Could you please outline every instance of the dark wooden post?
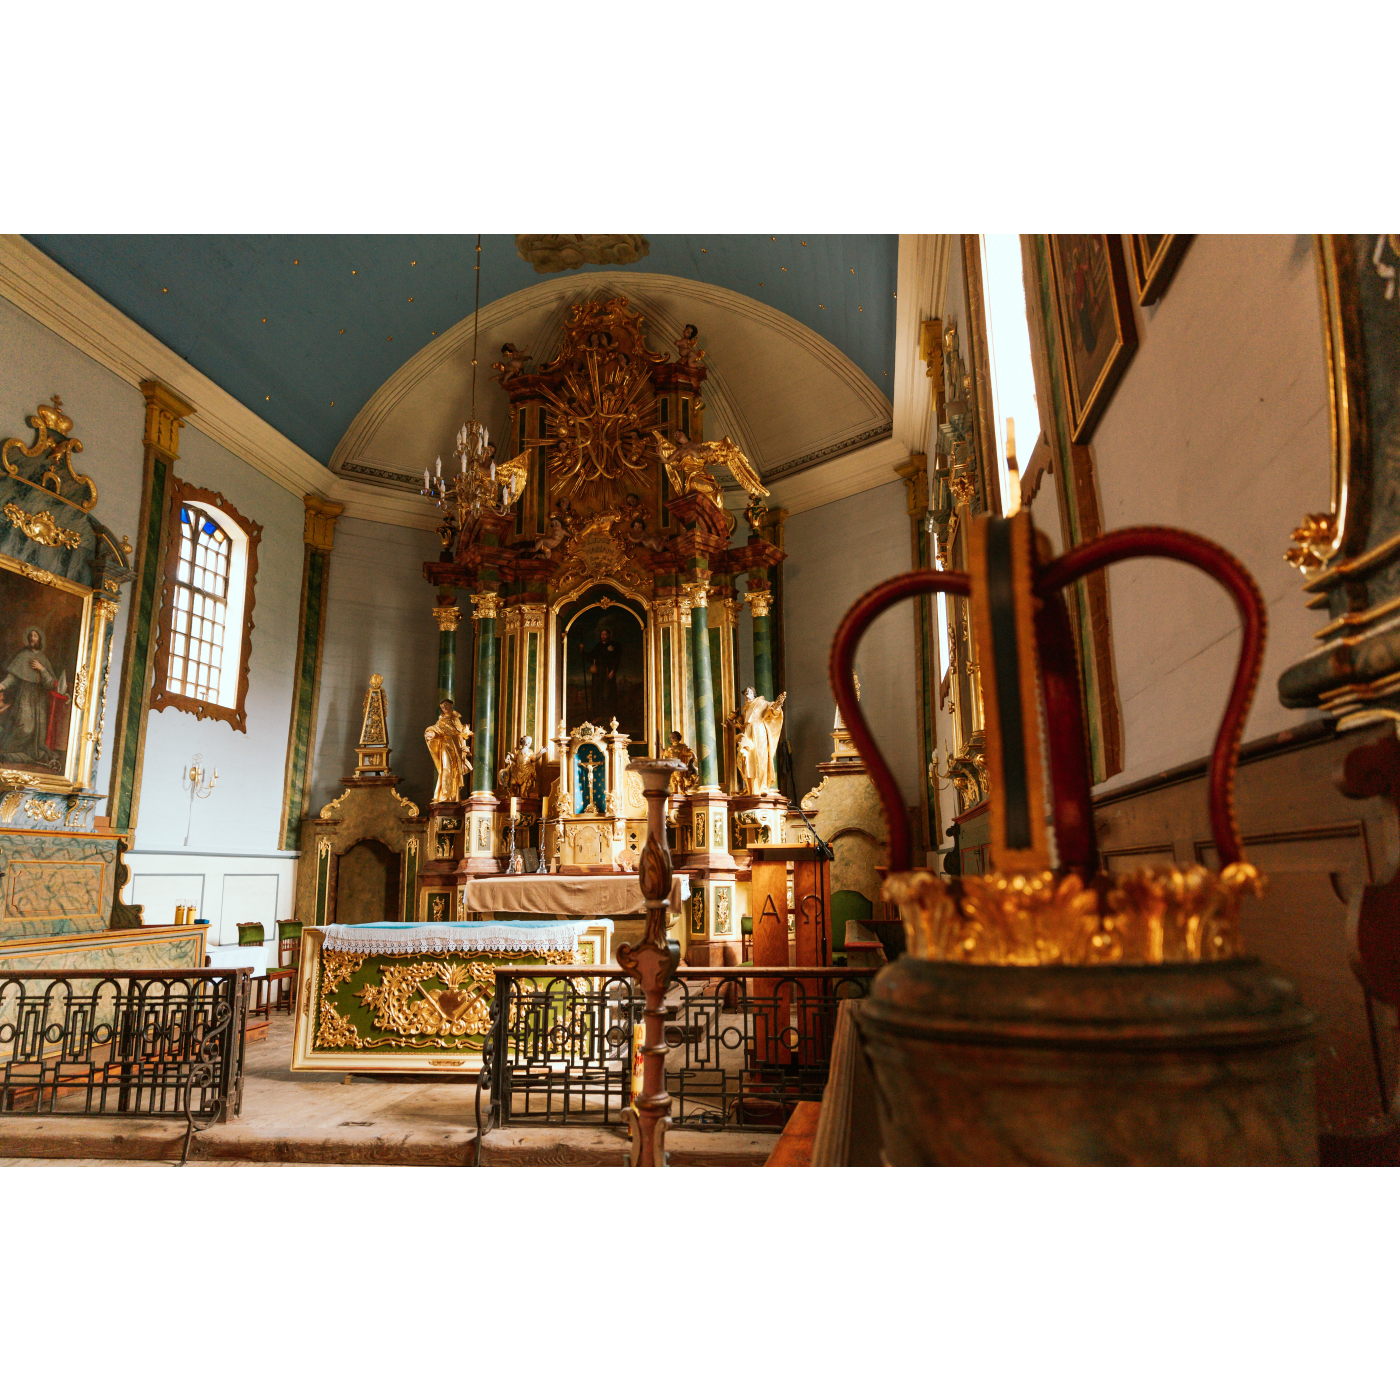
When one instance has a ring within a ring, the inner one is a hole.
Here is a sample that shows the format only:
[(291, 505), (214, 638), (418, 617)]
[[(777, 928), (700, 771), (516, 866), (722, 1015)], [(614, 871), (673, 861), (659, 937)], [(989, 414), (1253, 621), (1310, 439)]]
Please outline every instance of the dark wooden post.
[(672, 882), (672, 865), (665, 838), (665, 806), (672, 774), (685, 771), (685, 763), (674, 759), (643, 759), (630, 762), (627, 769), (640, 775), (648, 808), (648, 835), (639, 866), (640, 885), (646, 909), (646, 927), (638, 945), (620, 945), (616, 951), (617, 963), (639, 984), (645, 996), (642, 1092), (633, 1100), (631, 1122), (632, 1133), (630, 1165), (652, 1167), (666, 1166), (664, 1142), (671, 1100), (665, 1086), (664, 996), (679, 961), (679, 945), (666, 938), (667, 911)]

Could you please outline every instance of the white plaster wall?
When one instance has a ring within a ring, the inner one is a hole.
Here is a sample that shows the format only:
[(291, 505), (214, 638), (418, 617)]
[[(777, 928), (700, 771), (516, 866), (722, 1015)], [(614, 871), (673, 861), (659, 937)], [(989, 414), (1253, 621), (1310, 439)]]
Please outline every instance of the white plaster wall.
[[(828, 681), (828, 657), (835, 628), (852, 603), (877, 582), (911, 567), (905, 483), (895, 478), (890, 484), (790, 517), (786, 523), (785, 595), (789, 734), (799, 797), (818, 782), (817, 763), (830, 758), (835, 701)], [(855, 658), (864, 711), (908, 805), (920, 799), (914, 656), (914, 605), (905, 601), (889, 611), (868, 631)]]
[[(261, 525), (251, 640), (246, 733), (235, 732), (227, 722), (202, 719), (171, 708), (149, 714), (134, 851), (182, 849), (187, 827), (191, 852), (271, 852), (277, 850), (293, 684), (303, 559), (304, 507), (299, 497), (275, 483), (197, 431), (195, 418), (182, 430), (176, 476), (191, 484), (219, 491), (243, 515)], [(191, 805), (180, 778), (198, 752), (220, 774), (213, 794)]]
[[(1263, 673), (1245, 738), (1267, 735), (1304, 722), (1314, 713), (1284, 709), (1277, 700), (1277, 676), (1309, 649), (1320, 616), (1305, 609), (1299, 575), (1281, 559), (1304, 512), (1326, 510), (1329, 498), (1329, 434), (1321, 326), (1313, 252), (1307, 236), (1197, 236), (1159, 304), (1138, 312), (1139, 348), (1092, 439), (1105, 529), (1160, 523), (1196, 531), (1224, 545), (1253, 572), (1268, 604), (1268, 641)], [(1239, 646), (1235, 610), (1216, 584), (1185, 566), (1142, 560), (1109, 570), (1110, 609), (1124, 726), (1125, 770), (1101, 791), (1204, 756), (1210, 752)]]
[[(27, 447), (35, 434), (26, 419), (58, 393), (84, 450), (73, 459), (76, 469), (92, 477), (99, 491), (93, 515), (119, 537), (126, 534), (134, 543), (138, 533), (143, 462), (144, 399), (139, 390), (77, 350), (8, 301), (0, 297), (0, 439), (17, 436)], [(104, 736), (95, 783), (104, 794), (95, 811), (105, 813), (112, 747), (111, 725), (115, 720), (131, 590), (127, 586), (116, 622), (108, 696), (108, 731)]]
[(157, 924), (172, 922), (176, 904), (195, 904), (195, 917), (210, 920), (207, 945), (237, 944), (237, 921), (262, 921), (267, 939), (276, 939), (275, 920), (293, 917), (297, 872), (296, 852), (255, 854), (250, 856), (178, 850), (134, 852), (126, 858), (133, 875), (122, 895), (126, 903), (144, 906), (144, 923)]
[[(423, 562), (438, 557), (438, 538), (428, 531), (342, 517), (337, 526), (331, 565), (309, 810), (314, 813), (342, 791), (341, 777), (353, 770), (365, 692), (374, 671), (385, 677), (391, 768), (403, 778), (399, 791), (425, 807), (434, 786), (433, 768), (422, 734), (435, 718), (439, 629), (432, 615), (436, 591), (422, 576)], [(459, 631), (458, 676), (469, 663), (470, 601), (464, 594), (457, 599), (465, 618)]]

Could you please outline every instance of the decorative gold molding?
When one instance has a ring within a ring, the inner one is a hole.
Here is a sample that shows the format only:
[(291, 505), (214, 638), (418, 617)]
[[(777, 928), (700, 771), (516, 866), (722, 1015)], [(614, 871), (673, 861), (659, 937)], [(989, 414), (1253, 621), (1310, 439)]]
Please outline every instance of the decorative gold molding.
[(23, 561), (15, 561), (15, 566), (20, 573), (33, 581), (52, 586), (61, 585), (64, 581), (54, 574)]
[(194, 407), (158, 381), (146, 378), (139, 386), (146, 400), (146, 416), (143, 440), (144, 445), (153, 448), (173, 464), (178, 458), (179, 434), (182, 421), (194, 413)]
[(307, 494), (302, 497), (305, 509), (304, 534), (304, 543), (329, 554), (333, 547), (335, 526), (338, 518), (345, 510), (344, 504), (327, 500), (312, 494)]
[(25, 800), (23, 804), (24, 811), (34, 820), (50, 822), (58, 822), (63, 817), (53, 800), (42, 800), (36, 797), (32, 797)]
[(432, 612), (439, 625), (440, 632), (456, 632), (461, 618), (461, 610), (455, 605), (434, 607)]
[(749, 589), (746, 593), (746, 600), (752, 616), (756, 618), (768, 617), (773, 598), (771, 588), (766, 587), (759, 589)]
[(1201, 866), (1138, 869), (1116, 876), (1101, 876), (1087, 887), (1079, 875), (1048, 871), (969, 876), (951, 882), (928, 870), (893, 872), (885, 878), (881, 896), (899, 904), (910, 956), (931, 960), (1019, 966), (1050, 965), (1147, 964), (1212, 961), (1242, 956), (1238, 909), (1244, 893), (1261, 894), (1265, 882), (1253, 866), (1240, 862), (1216, 873)]
[[(91, 478), (76, 472), (72, 464), (72, 456), (84, 449), (80, 440), (70, 437), (74, 422), (63, 411), (61, 398), (55, 394), (50, 404), (40, 404), (27, 420), (36, 432), (35, 441), (26, 448), (18, 438), (8, 438), (0, 446), (0, 463), (11, 477), (20, 478), (19, 464), (10, 461), (10, 450), (16, 449), (40, 469), (36, 485), (42, 490), (85, 512), (90, 511), (97, 502), (99, 492)], [(71, 482), (86, 489), (86, 499), (79, 501), (67, 501), (62, 492), (64, 482), (57, 469), (60, 465), (65, 469)], [(50, 437), (51, 431), (58, 435), (57, 439)]]
[(470, 594), (470, 600), (473, 605), (473, 620), (490, 619), (496, 618), (500, 595), (493, 591)]
[(41, 544), (57, 548), (75, 549), (81, 545), (81, 537), (78, 532), (59, 526), (51, 512), (45, 511), (32, 514), (25, 511), (12, 501), (4, 507), (4, 516), (28, 538)]

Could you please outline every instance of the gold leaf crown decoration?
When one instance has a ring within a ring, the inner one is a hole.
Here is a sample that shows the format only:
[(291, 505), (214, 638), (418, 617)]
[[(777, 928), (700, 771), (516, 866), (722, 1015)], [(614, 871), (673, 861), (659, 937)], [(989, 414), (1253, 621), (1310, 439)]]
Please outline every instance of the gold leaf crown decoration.
[[(27, 421), (36, 431), (35, 441), (28, 448), (17, 438), (7, 438), (0, 446), (0, 464), (11, 477), (28, 480), (43, 491), (85, 512), (93, 509), (99, 496), (92, 478), (75, 471), (71, 457), (84, 449), (80, 440), (69, 436), (74, 426), (73, 421), (62, 409), (61, 399), (55, 394), (51, 404), (40, 404)], [(65, 495), (65, 489), (76, 488), (73, 497)], [(12, 452), (18, 453), (22, 460), (12, 460)]]
[[(1034, 536), (1029, 511), (1007, 518), (974, 516), (969, 536), (969, 573), (916, 570), (879, 584), (854, 604), (836, 631), (830, 658), (831, 686), (855, 744), (879, 793), (889, 829), (889, 870), (881, 894), (899, 905), (910, 957), (1006, 966), (1144, 964), (1214, 961), (1243, 956), (1239, 924), (1243, 896), (1263, 893), (1263, 878), (1243, 857), (1232, 800), (1240, 738), (1262, 663), (1265, 609), (1256, 583), (1242, 565), (1218, 545), (1184, 531), (1149, 526), (1112, 532), (1053, 560), (1043, 536)], [(1167, 866), (1116, 873), (1102, 870), (1093, 827), (1089, 760), (1077, 660), (1061, 589), (1082, 576), (1120, 560), (1145, 556), (1166, 557), (1201, 568), (1229, 591), (1241, 618), (1241, 654), (1211, 760), (1207, 799), (1221, 869)], [(911, 869), (911, 828), (902, 795), (870, 732), (850, 678), (856, 646), (874, 619), (897, 602), (934, 591), (968, 597), (974, 635), (981, 655), (991, 842), (991, 873), (947, 878), (927, 869)]]

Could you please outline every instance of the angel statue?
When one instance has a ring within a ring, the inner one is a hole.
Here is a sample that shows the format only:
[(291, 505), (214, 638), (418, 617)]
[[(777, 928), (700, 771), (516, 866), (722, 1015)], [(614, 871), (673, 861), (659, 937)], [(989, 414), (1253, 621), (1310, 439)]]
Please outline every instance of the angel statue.
[(744, 792), (750, 795), (761, 795), (778, 790), (775, 763), (775, 757), (784, 717), (785, 691), (771, 702), (758, 695), (752, 687), (746, 687), (739, 717), (742, 723), (737, 748), (737, 763)]
[(532, 735), (527, 734), (520, 737), (516, 749), (509, 753), (498, 775), (499, 786), (507, 794), (514, 797), (534, 796), (536, 786), (538, 754), (534, 751)]
[(678, 348), (678, 359), (680, 364), (688, 368), (699, 368), (707, 352), (697, 348), (698, 330), (694, 324), (688, 324), (684, 327), (682, 335), (675, 343)]
[(694, 751), (685, 742), (681, 732), (672, 730), (671, 735), (671, 743), (661, 751), (660, 758), (680, 759), (688, 766), (684, 772), (673, 772), (670, 781), (670, 790), (672, 794), (686, 794), (694, 790), (699, 782), (698, 767)]
[(524, 373), (526, 364), (532, 357), (527, 348), (518, 350), (512, 342), (504, 342), (500, 349), (504, 363), (494, 363), (492, 367), (500, 372), (496, 377), (503, 383)]
[(547, 557), (551, 556), (553, 551), (564, 540), (567, 530), (564, 520), (558, 514), (551, 514), (549, 518), (550, 524), (549, 532), (535, 540), (533, 547), (534, 553)]
[(470, 759), (472, 731), (463, 721), (450, 700), (443, 700), (440, 704), (440, 718), (424, 731), (424, 738), (433, 760), (438, 776), (433, 796), (433, 802), (456, 802), (472, 766)]
[(727, 468), (739, 486), (751, 497), (765, 497), (770, 494), (742, 451), (726, 436), (718, 440), (694, 443), (679, 429), (672, 433), (672, 442), (668, 442), (659, 429), (652, 429), (658, 445), (658, 452), (675, 494), (680, 496), (696, 492), (708, 499), (719, 509), (723, 509), (722, 491), (709, 469), (717, 465)]

